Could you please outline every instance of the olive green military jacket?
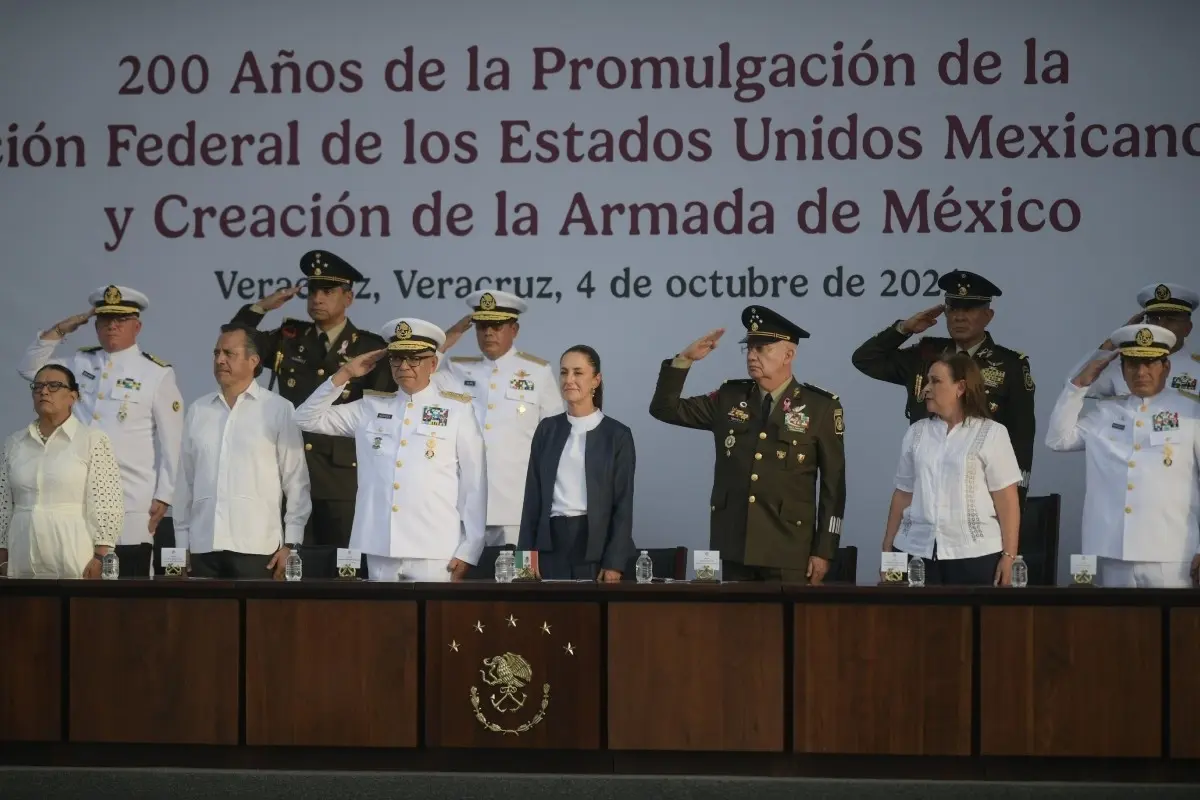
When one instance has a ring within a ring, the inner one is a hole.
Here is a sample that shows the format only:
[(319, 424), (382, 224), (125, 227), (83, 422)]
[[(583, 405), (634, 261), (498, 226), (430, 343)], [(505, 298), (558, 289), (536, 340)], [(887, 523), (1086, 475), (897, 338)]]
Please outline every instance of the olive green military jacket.
[(763, 425), (761, 419), (762, 395), (752, 379), (730, 380), (708, 395), (681, 398), (688, 369), (663, 362), (649, 412), (658, 420), (678, 426), (711, 431), (714, 437), (715, 465), (710, 505), (710, 548), (720, 551), (723, 560), (749, 565), (789, 569), (805, 569), (810, 555), (832, 560), (838, 549), (846, 500), (846, 487), (843, 410), (837, 396), (813, 385), (791, 381)]
[[(303, 403), (315, 389), (334, 374), (345, 363), (358, 355), (385, 348), (387, 343), (377, 334), (358, 329), (349, 321), (326, 354), (318, 341), (319, 329), (313, 321), (285, 318), (280, 328), (260, 332), (259, 346), (265, 368), (273, 372), (271, 383), (279, 394), (297, 406)], [(310, 476), (311, 496), (314, 500), (354, 500), (357, 488), (355, 443), (354, 438), (305, 433), (303, 435)], [(346, 403), (361, 399), (364, 390), (395, 392), (398, 388), (392, 378), (388, 361), (383, 358), (367, 376), (348, 381), (336, 403)], [(242, 307), (232, 321), (256, 328), (264, 317), (248, 304)]]

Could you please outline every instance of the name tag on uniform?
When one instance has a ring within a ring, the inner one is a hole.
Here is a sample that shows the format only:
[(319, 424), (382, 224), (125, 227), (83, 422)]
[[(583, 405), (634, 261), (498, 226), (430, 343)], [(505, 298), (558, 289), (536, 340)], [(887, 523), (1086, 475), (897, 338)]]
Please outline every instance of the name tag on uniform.
[(85, 370), (82, 373), (86, 378), (91, 379), (95, 379), (95, 375)]
[(463, 382), (464, 386), (471, 387), (477, 386), (476, 385), (476, 381), (474, 380), (464, 380)]
[(1124, 423), (1120, 423), (1114, 422), (1111, 427), (1116, 430), (1123, 431), (1126, 427)]
[(382, 419), (393, 419), (393, 414), (381, 412), (377, 414), (377, 418)]

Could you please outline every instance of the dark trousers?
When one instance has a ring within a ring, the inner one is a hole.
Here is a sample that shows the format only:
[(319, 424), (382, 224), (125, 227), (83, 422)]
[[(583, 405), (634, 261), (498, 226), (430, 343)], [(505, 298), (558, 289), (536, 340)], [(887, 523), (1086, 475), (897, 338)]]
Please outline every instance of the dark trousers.
[(132, 545), (118, 545), (114, 548), (119, 562), (119, 578), (150, 578), (153, 553), (153, 545), (149, 543)]
[(722, 561), (721, 568), (721, 581), (751, 582), (751, 581), (770, 582), (799, 583), (804, 584), (808, 583), (807, 569), (790, 569), (760, 566), (746, 565), (738, 562)]
[(576, 517), (550, 517), (551, 549), (538, 551), (538, 565), (542, 579), (558, 580), (577, 579), (596, 579), (598, 572), (596, 562), (586, 562), (588, 528), (586, 515)]
[[(925, 567), (925, 585), (980, 586), (989, 586), (994, 583), (996, 569), (1002, 554), (999, 552), (978, 557), (946, 560), (938, 559), (935, 545), (932, 559), (924, 559)], [(912, 555), (908, 557), (911, 562)]]
[(246, 554), (227, 551), (214, 551), (203, 553), (194, 553), (190, 554), (191, 577), (204, 578), (237, 579), (270, 579), (274, 574), (266, 568), (273, 555)]
[(313, 499), (311, 503), (312, 509), (305, 531), (305, 543), (311, 545), (329, 546), (343, 548), (349, 548), (355, 507), (355, 502), (351, 500), (323, 500)]

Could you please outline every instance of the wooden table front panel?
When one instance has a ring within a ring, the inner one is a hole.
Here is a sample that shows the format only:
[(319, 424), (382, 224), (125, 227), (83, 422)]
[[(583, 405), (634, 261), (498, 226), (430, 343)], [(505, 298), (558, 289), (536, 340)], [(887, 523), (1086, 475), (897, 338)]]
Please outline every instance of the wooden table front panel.
[(796, 604), (794, 611), (794, 748), (795, 752), (888, 755), (969, 755), (971, 751), (971, 697), (972, 629), (970, 608), (953, 606)]
[(246, 609), (246, 745), (416, 747), (418, 731), (418, 605), (413, 601), (249, 600)]
[(62, 735), (61, 704), (62, 685), (61, 670), (61, 599), (53, 597), (29, 597), (7, 596), (0, 599), (0, 690), (0, 741), (59, 741)]
[(1170, 683), (1169, 691), (1170, 737), (1170, 757), (1176, 758), (1200, 759), (1200, 608), (1175, 608), (1170, 611)]
[(600, 745), (600, 607), (597, 603), (517, 601), (508, 602), (430, 601), (426, 603), (425, 707), (427, 747), (597, 749)]
[(980, 722), (982, 756), (1160, 757), (1162, 748), (1162, 629), (1160, 609), (1087, 606), (1048, 606), (1044, 607), (985, 607), (981, 609)]
[(608, 746), (615, 750), (783, 751), (784, 742), (784, 656), (783, 605), (776, 603), (725, 602), (650, 603), (614, 602), (608, 606)]
[(239, 632), (238, 602), (230, 599), (109, 598), (87, 597), (70, 599), (70, 690), (69, 740), (75, 742), (102, 742), (237, 745), (238, 738)]

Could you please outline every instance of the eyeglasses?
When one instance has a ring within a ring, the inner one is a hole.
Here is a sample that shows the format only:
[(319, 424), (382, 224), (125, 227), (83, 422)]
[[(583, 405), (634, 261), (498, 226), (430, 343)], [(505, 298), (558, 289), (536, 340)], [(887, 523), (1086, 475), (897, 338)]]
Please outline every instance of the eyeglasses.
[(424, 362), (435, 358), (428, 355), (418, 356), (396, 355), (394, 354), (389, 356), (389, 359), (392, 364), (404, 364), (415, 368), (419, 366)]
[(30, 389), (33, 394), (37, 394), (43, 390), (47, 390), (52, 393), (68, 388), (68, 384), (58, 381), (53, 381), (49, 382), (34, 382), (30, 383)]

